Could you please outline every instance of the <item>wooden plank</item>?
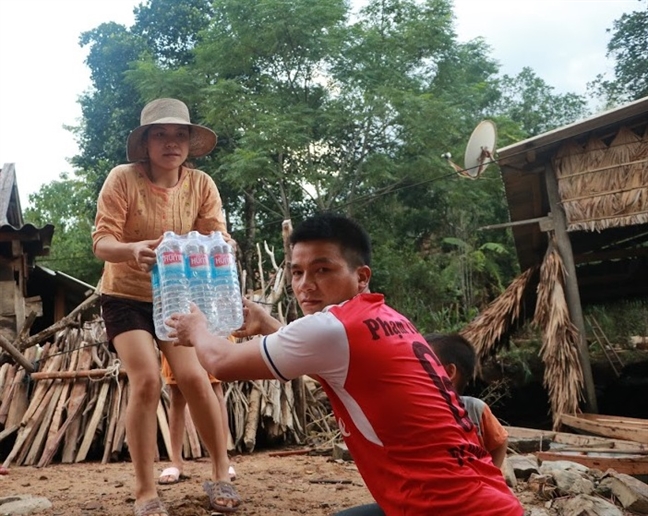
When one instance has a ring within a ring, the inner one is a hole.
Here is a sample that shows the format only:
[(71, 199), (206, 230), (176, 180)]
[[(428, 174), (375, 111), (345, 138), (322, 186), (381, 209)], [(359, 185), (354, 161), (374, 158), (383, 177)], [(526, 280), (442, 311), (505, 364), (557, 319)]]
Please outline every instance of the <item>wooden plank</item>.
[[(7, 412), (4, 418), (4, 424), (9, 427), (14, 425), (20, 423), (29, 404), (28, 395), (28, 386), (25, 381), (26, 371), (20, 368), (15, 374), (13, 380), (13, 388), (7, 400)], [(36, 349), (32, 349), (29, 353), (25, 353), (25, 357), (32, 361), (35, 357)], [(0, 421), (1, 423), (4, 415), (0, 412)], [(3, 409), (5, 408), (3, 401)]]
[(171, 444), (169, 427), (167, 418), (165, 410), (160, 398), (157, 409), (157, 417), (158, 423), (163, 439), (166, 449), (168, 457), (171, 457)]
[(49, 390), (42, 400), (35, 400), (33, 405), (37, 405), (38, 408), (29, 416), (31, 417), (25, 419), (25, 424), (21, 424), (21, 428), (11, 451), (3, 463), (3, 467), (8, 468), (13, 460), (18, 456), (24, 446), (28, 446), (34, 435), (33, 428), (38, 428), (53, 393), (53, 390)]
[(111, 454), (112, 457), (118, 456), (121, 452), (123, 448), (125, 437), (125, 431), (127, 410), (129, 401), (129, 383), (126, 381), (122, 390), (122, 396), (120, 408), (120, 413), (113, 439)]
[(6, 373), (3, 390), (0, 394), (0, 425), (5, 425), (8, 414), (9, 408), (13, 393), (16, 387), (14, 380), (18, 367), (10, 364), (4, 364), (9, 366)]
[(91, 418), (85, 429), (84, 437), (75, 459), (76, 463), (84, 461), (94, 439), (96, 430), (99, 423), (103, 417), (103, 413), (111, 382), (109, 381), (103, 381), (97, 399), (97, 401)]
[(609, 424), (635, 425), (641, 428), (648, 429), (648, 420), (644, 419), (625, 416), (616, 416), (585, 413), (576, 415), (580, 418), (591, 420)]
[(572, 428), (597, 435), (612, 438), (638, 442), (644, 444), (648, 444), (648, 430), (639, 426), (628, 424), (622, 424), (614, 422), (603, 422), (599, 420), (585, 418), (565, 414), (561, 414), (559, 417), (561, 423)]
[(585, 454), (570, 452), (547, 451), (543, 452), (537, 452), (535, 455), (543, 461), (549, 460), (550, 461), (566, 460), (579, 463), (589, 468), (593, 468), (605, 471), (608, 469), (613, 469), (618, 472), (633, 475), (644, 475), (648, 474), (648, 456), (628, 456), (624, 457), (596, 455), (592, 454)]
[(204, 456), (200, 439), (187, 404), (185, 407), (185, 430), (186, 428), (185, 436), (188, 442), (190, 455), (187, 455), (195, 460)]
[(6, 378), (9, 370), (11, 366), (11, 364), (7, 363), (5, 363), (0, 366), (0, 406), (2, 399), (3, 395), (3, 391), (6, 383)]
[[(49, 462), (58, 448), (62, 434), (59, 438), (59, 431), (63, 423), (63, 414), (69, 398), (68, 397), (72, 386), (72, 382), (64, 382), (61, 394), (58, 401), (52, 420), (44, 447), (43, 453), (38, 463), (38, 467), (43, 467)], [(70, 361), (68, 365), (68, 370), (74, 370), (77, 366), (79, 355), (79, 350), (75, 349), (70, 356)]]
[[(63, 449), (62, 460), (63, 463), (73, 463), (76, 452), (79, 432), (80, 432), (82, 408), (85, 407), (89, 381), (85, 380), (78, 380), (74, 382), (69, 398), (69, 403), (67, 409), (67, 419), (65, 423), (65, 441)], [(85, 369), (89, 367), (92, 360), (92, 354), (88, 348), (82, 348), (80, 352), (78, 367)]]
[(62, 385), (60, 381), (56, 381), (50, 389), (53, 393), (47, 407), (35, 437), (25, 458), (22, 464), (30, 466), (36, 464), (40, 453), (44, 446), (44, 443), (64, 386)]
[(105, 464), (109, 462), (112, 454), (112, 447), (116, 429), (119, 418), (121, 405), (122, 391), (126, 380), (119, 380), (114, 389), (113, 389), (111, 406), (109, 414), (109, 418), (104, 447), (104, 452), (102, 458), (102, 464)]
[(618, 439), (612, 439), (604, 437), (579, 434), (574, 434), (559, 432), (555, 436), (553, 442), (560, 444), (577, 446), (582, 447), (597, 447), (630, 452), (637, 450), (641, 451), (648, 450), (648, 446), (637, 442)]

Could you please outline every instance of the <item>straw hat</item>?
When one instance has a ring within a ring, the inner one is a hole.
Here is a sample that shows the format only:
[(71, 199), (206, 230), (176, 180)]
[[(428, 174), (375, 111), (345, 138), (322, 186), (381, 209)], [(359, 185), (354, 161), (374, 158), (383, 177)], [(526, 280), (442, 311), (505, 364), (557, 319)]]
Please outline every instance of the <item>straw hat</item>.
[(217, 136), (214, 131), (204, 126), (190, 123), (189, 109), (184, 103), (176, 99), (168, 98), (161, 98), (148, 103), (141, 111), (140, 125), (129, 134), (127, 141), (127, 158), (129, 162), (143, 161), (147, 158), (146, 146), (142, 139), (147, 129), (153, 124), (178, 124), (191, 126), (190, 136), (189, 157), (197, 158), (208, 154), (216, 146)]

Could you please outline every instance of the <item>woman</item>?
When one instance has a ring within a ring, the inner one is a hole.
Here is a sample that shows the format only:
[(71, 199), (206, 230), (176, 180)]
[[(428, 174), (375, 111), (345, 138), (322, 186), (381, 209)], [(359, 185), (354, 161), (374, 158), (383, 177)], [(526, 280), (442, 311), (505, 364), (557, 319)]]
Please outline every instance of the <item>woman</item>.
[(105, 265), (100, 287), (102, 312), (108, 336), (128, 374), (130, 390), (126, 424), (126, 435), (136, 477), (134, 515), (139, 516), (160, 516), (169, 514), (157, 495), (153, 471), (157, 430), (156, 412), (161, 388), (157, 345), (168, 361), (181, 391), (188, 402), (192, 418), (212, 459), (212, 481), (203, 484), (214, 510), (227, 513), (236, 511), (241, 500), (229, 480), (226, 438), (222, 431), (223, 423), (218, 402), (203, 368), (199, 364), (194, 350), (156, 339), (152, 314), (150, 270), (156, 259), (155, 250), (167, 229), (182, 235), (194, 229), (204, 234), (219, 230), (227, 236), (220, 195), (214, 181), (204, 172), (186, 167), (186, 159), (207, 155), (216, 145), (217, 135), (208, 128), (191, 123), (187, 106), (179, 100), (164, 98), (152, 101), (142, 109), (140, 125), (129, 134), (127, 142), (127, 164), (115, 167), (109, 174), (99, 195), (93, 240), (94, 253)]

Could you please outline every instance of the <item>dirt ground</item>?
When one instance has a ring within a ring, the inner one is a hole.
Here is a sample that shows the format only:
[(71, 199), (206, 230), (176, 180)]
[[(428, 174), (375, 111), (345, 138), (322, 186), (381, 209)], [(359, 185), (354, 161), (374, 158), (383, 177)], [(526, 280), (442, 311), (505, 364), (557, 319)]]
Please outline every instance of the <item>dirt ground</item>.
[[(301, 515), (324, 516), (350, 506), (373, 501), (353, 463), (335, 463), (330, 457), (298, 455), (277, 457), (266, 451), (231, 457), (237, 473), (236, 486), (243, 500), (238, 515)], [(13, 495), (28, 494), (47, 497), (53, 504), (52, 508), (39, 514), (50, 516), (77, 515), (112, 516), (132, 514), (132, 486), (133, 474), (131, 462), (102, 464), (95, 463), (65, 464), (54, 464), (42, 469), (30, 467), (12, 467), (8, 476), (0, 476), (0, 497)], [(210, 515), (207, 498), (202, 489), (202, 482), (208, 478), (210, 467), (205, 459), (187, 462), (184, 471), (190, 478), (174, 485), (159, 487), (159, 494), (170, 510), (171, 516), (195, 516)], [(157, 474), (170, 463), (159, 461), (156, 465)]]
[[(237, 515), (289, 516), (294, 515), (327, 516), (345, 508), (373, 501), (353, 463), (333, 461), (330, 457), (302, 455), (272, 456), (280, 450), (233, 456), (232, 461), (238, 476), (235, 482), (243, 501)], [(47, 497), (54, 505), (51, 509), (37, 513), (46, 516), (122, 516), (132, 514), (132, 465), (128, 462), (102, 464), (86, 462), (72, 465), (54, 464), (42, 469), (31, 467), (12, 467), (8, 476), (0, 476), (0, 497), (25, 494)], [(209, 509), (207, 498), (202, 489), (202, 483), (209, 475), (209, 463), (204, 459), (186, 462), (185, 472), (190, 478), (174, 485), (158, 487), (160, 496), (167, 505), (171, 516), (201, 516), (214, 514)], [(525, 508), (543, 507), (544, 502), (539, 500), (521, 484), (515, 491)], [(160, 462), (155, 464), (157, 474), (170, 463)]]

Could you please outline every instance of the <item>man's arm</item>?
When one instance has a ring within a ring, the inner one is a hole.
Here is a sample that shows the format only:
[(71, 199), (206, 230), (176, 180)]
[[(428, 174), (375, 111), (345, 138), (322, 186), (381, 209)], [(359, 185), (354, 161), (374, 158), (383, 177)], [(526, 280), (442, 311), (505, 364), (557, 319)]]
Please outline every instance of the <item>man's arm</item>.
[(219, 379), (224, 381), (266, 379), (271, 379), (275, 378), (267, 366), (261, 355), (259, 338), (235, 344), (226, 338), (217, 336), (209, 332), (204, 314), (192, 303), (190, 314), (174, 314), (165, 322), (173, 329), (169, 334), (170, 339), (177, 339), (180, 345), (194, 346), (199, 360), (204, 369)]

